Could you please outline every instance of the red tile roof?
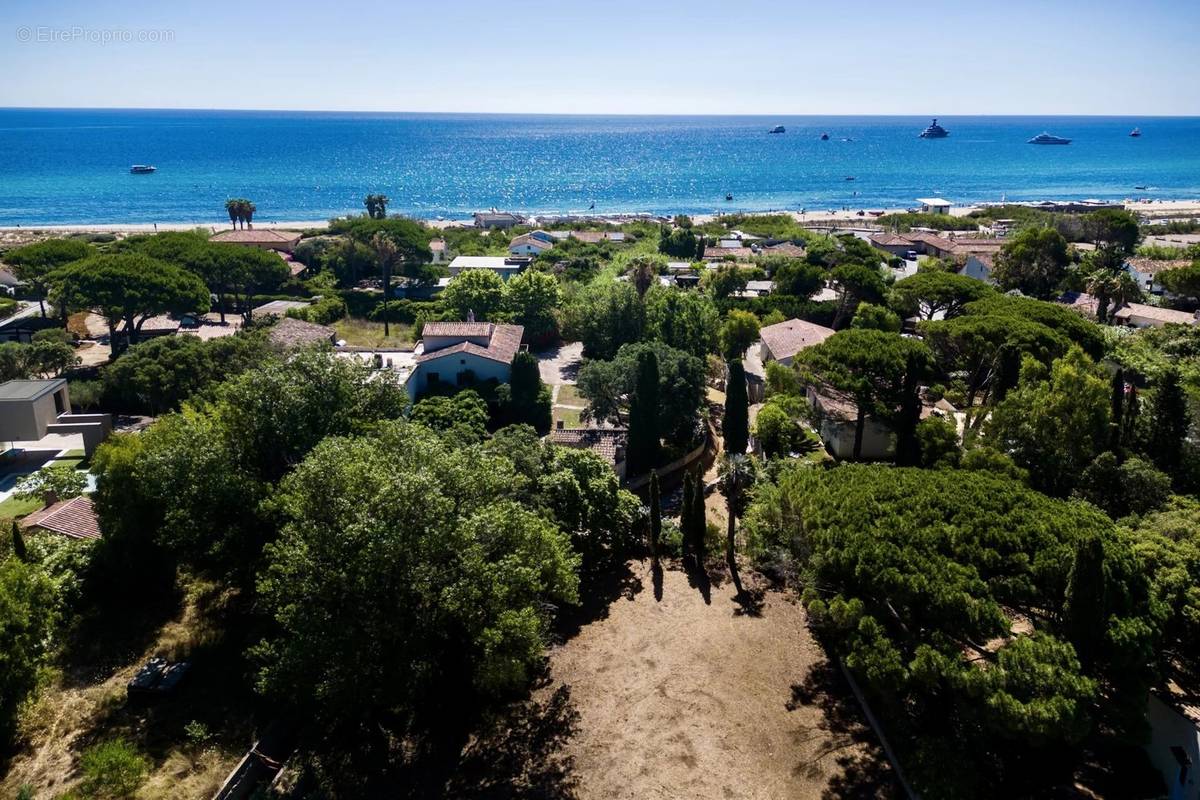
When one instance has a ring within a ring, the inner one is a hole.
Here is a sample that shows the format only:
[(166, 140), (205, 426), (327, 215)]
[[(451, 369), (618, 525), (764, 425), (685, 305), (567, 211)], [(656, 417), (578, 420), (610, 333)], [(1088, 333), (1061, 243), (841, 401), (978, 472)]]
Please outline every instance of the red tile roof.
[(60, 501), (27, 516), (22, 520), (21, 525), (26, 528), (38, 528), (78, 539), (98, 539), (101, 535), (99, 523), (91, 499), (85, 495), (68, 500)]
[(892, 233), (887, 233), (883, 234), (873, 234), (868, 237), (869, 241), (873, 244), (880, 247), (896, 247), (909, 246), (913, 244), (913, 240), (905, 236)]
[(783, 242), (778, 244), (772, 245), (764, 248), (766, 254), (771, 255), (780, 255), (792, 257), (803, 257), (806, 253), (804, 248), (791, 242)]
[[(489, 336), (487, 347), (465, 341), (429, 352), (424, 352), (414, 358), (418, 364), (435, 360), (445, 356), (462, 353), (468, 353), (487, 359), (506, 364), (510, 364), (519, 350), (523, 333), (523, 326), (486, 323), (427, 323), (423, 330), (423, 336), (461, 336), (465, 338)], [(429, 329), (432, 325), (440, 326), (436, 334)], [(445, 333), (446, 329), (471, 332)], [(482, 327), (486, 332), (479, 332)]]
[(798, 319), (794, 319), (761, 328), (760, 336), (776, 360), (792, 357), (801, 350), (821, 342), (834, 334), (835, 330)]
[(716, 259), (721, 260), (730, 256), (740, 259), (753, 257), (758, 255), (758, 252), (748, 247), (729, 247), (709, 246), (705, 248), (704, 259)]
[(458, 336), (465, 337), (488, 337), (492, 335), (494, 324), (487, 322), (432, 321), (431, 321), (426, 323), (423, 328), (423, 336), (454, 337)]
[(549, 439), (552, 443), (562, 446), (590, 450), (597, 453), (609, 464), (617, 464), (617, 451), (625, 446), (627, 435), (627, 429), (569, 428), (551, 430)]
[(240, 229), (234, 230), (222, 231), (210, 237), (211, 242), (263, 245), (278, 245), (298, 242), (300, 238), (299, 233), (269, 229)]

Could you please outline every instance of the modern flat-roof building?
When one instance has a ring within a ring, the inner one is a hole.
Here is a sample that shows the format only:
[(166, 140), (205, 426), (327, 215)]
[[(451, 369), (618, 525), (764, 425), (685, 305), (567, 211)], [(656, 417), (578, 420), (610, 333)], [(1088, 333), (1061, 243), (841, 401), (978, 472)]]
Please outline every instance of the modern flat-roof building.
[(475, 226), (481, 228), (510, 228), (515, 226), (524, 222), (524, 218), (518, 215), (512, 213), (491, 211), (492, 212), (477, 212), (473, 215)]
[(82, 434), (85, 454), (90, 456), (94, 449), (111, 432), (111, 417), (107, 414), (71, 414), (67, 380), (59, 378), (47, 380), (13, 380), (0, 384), (0, 446), (10, 449), (12, 442), (35, 442), (51, 434)]
[(457, 256), (450, 263), (448, 267), (449, 272), (452, 277), (471, 270), (491, 270), (505, 280), (525, 269), (532, 261), (532, 257), (522, 256)]
[(943, 214), (949, 214), (952, 204), (950, 201), (942, 198), (920, 198), (916, 200), (920, 205), (920, 213)]

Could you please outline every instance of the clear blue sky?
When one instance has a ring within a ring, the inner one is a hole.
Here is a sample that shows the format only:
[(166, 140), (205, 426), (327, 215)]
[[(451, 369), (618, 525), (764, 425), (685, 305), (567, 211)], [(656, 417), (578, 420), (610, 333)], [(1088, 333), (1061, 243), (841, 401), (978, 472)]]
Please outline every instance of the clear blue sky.
[[(0, 43), (0, 106), (149, 107), (581, 113), (954, 114), (1200, 114), (1200, 0), (1003, 0), (999, 2), (924, 0), (684, 2), (680, 0), (592, 1), (387, 0), (203, 2), (179, 0), (5, 0)], [(170, 31), (171, 41), (105, 43), (90, 40), (112, 31)], [(44, 40), (75, 29), (83, 39)]]

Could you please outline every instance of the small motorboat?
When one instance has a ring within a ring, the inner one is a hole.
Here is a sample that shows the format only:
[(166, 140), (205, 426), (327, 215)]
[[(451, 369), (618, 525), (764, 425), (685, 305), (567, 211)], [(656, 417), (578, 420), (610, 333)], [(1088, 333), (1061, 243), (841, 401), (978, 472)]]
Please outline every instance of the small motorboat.
[(725, 200), (727, 201), (731, 201), (733, 200), (733, 196), (730, 192), (725, 195)]
[(1048, 145), (1067, 145), (1071, 143), (1071, 139), (1056, 136), (1044, 132), (1027, 141), (1031, 144)]
[(156, 172), (156, 167), (152, 165), (145, 165), (135, 164), (130, 167), (130, 174), (148, 174)]
[(942, 138), (948, 137), (949, 133), (946, 129), (938, 124), (937, 118), (933, 118), (931, 124), (919, 134), (919, 138), (929, 139)]
[(781, 134), (785, 133), (786, 128), (782, 125), (776, 125), (767, 132), (770, 134)]
[(827, 132), (823, 132), (820, 137), (821, 142), (822, 141), (828, 141), (830, 138), (828, 133)]
[(844, 180), (847, 181), (854, 181), (856, 180), (856, 176), (846, 176)]
[(1135, 127), (1128, 135), (1135, 138), (1142, 136), (1140, 128)]
[(1138, 186), (1134, 186), (1135, 190), (1143, 190), (1143, 191), (1148, 189), (1148, 186), (1142, 185), (1136, 185)]

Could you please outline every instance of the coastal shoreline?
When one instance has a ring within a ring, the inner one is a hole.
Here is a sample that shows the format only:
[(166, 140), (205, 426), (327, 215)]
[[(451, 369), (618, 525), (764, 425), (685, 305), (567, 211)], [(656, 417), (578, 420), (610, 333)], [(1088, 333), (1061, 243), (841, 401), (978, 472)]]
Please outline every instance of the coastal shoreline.
[[(136, 234), (160, 231), (186, 231), (201, 228), (216, 232), (229, 229), (229, 225), (211, 221), (142, 223), (84, 223), (13, 225), (0, 226), (0, 233), (55, 233), (68, 234), (89, 233)], [(785, 209), (731, 209), (727, 214), (788, 214), (801, 223), (842, 222), (861, 222), (868, 225), (874, 220), (873, 216), (859, 216), (859, 209), (830, 211), (817, 209), (803, 212)], [(1146, 216), (1200, 216), (1200, 199), (1192, 200), (1130, 201), (1122, 203), (1126, 209)], [(289, 221), (255, 221), (251, 227), (264, 230), (312, 230), (328, 228), (329, 219)], [(674, 214), (639, 215), (622, 212), (610, 214), (601, 213), (572, 215), (580, 219), (610, 219), (614, 221), (631, 221), (639, 217), (650, 220), (670, 219)], [(472, 219), (426, 219), (411, 214), (411, 217), (433, 228), (473, 225)], [(984, 206), (979, 204), (952, 207), (951, 216), (964, 216)], [(891, 214), (907, 213), (907, 208), (868, 208), (861, 210)], [(702, 224), (725, 214), (688, 214), (696, 222)], [(529, 216), (562, 216), (554, 212), (530, 212)], [(1032, 203), (1023, 202), (1013, 204), (1028, 205)]]

